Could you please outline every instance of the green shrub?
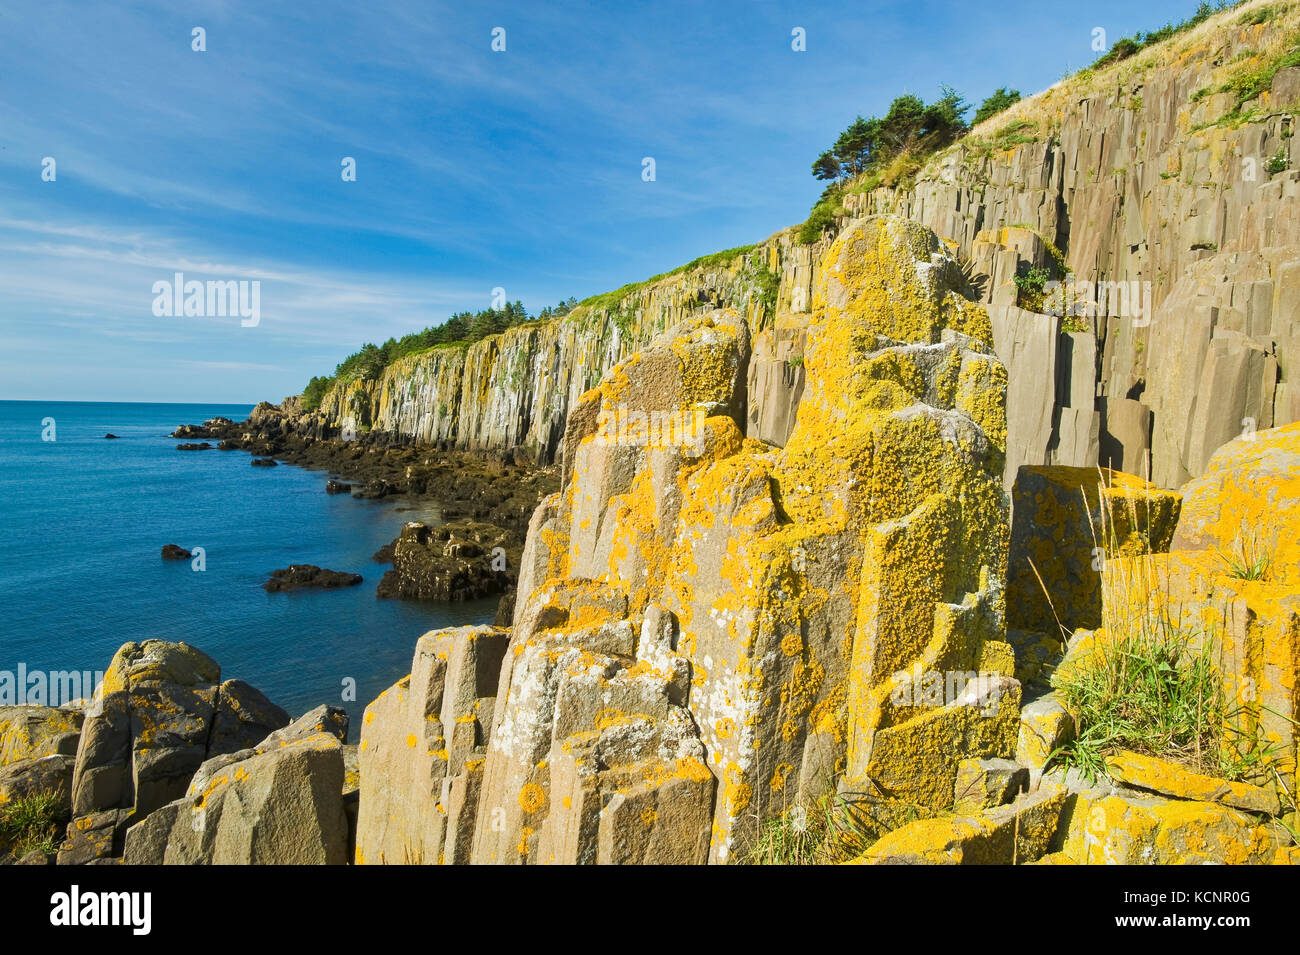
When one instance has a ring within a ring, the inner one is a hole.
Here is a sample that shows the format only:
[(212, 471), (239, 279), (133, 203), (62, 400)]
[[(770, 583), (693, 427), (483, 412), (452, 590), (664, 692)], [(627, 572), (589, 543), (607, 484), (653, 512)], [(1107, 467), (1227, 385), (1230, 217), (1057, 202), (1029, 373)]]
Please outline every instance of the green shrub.
[(1045, 286), (1050, 279), (1050, 274), (1047, 269), (1035, 266), (1028, 269), (1017, 275), (1014, 280), (1018, 291), (1017, 300), (1017, 305), (1030, 311), (1039, 312), (1043, 311)]
[(1004, 111), (1008, 108), (1021, 100), (1021, 93), (1017, 90), (1008, 90), (1004, 88), (999, 88), (982, 102), (975, 114), (972, 125), (976, 126), (995, 115)]
[(813, 209), (807, 220), (801, 226), (798, 235), (799, 244), (808, 245), (813, 244), (821, 239), (824, 232), (834, 226), (836, 218), (835, 207), (832, 203), (824, 201), (818, 203)]
[(333, 376), (316, 376), (311, 379), (302, 394), (302, 408), (308, 412), (318, 410), (323, 399), (335, 382)]

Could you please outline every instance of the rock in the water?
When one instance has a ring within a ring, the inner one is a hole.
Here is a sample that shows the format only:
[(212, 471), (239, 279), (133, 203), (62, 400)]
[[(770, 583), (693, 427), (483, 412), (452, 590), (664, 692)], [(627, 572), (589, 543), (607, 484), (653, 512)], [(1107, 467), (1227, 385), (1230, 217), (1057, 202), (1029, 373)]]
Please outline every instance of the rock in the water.
[(105, 434), (104, 439), (117, 439), (120, 437), (110, 432)]
[(250, 463), (255, 467), (274, 467), (278, 465), (278, 462), (273, 458), (253, 458)]
[(206, 450), (214, 447), (208, 442), (203, 442), (199, 443), (185, 443), (177, 445), (177, 450), (188, 451)]
[(325, 490), (327, 494), (335, 495), (336, 494), (350, 494), (353, 488), (351, 484), (331, 479), (326, 482)]
[(391, 560), (393, 569), (385, 573), (378, 587), (378, 596), (446, 600), (467, 600), (500, 594), (510, 586), (513, 577), (508, 569), (518, 560), (518, 552), (509, 553), (505, 545), (509, 543), (509, 533), (496, 526), (471, 522), (462, 522), (434, 527), (418, 522), (406, 524), (397, 539), (375, 554), (376, 561)]
[(177, 545), (169, 543), (163, 546), (161, 553), (162, 559), (173, 560), (189, 560), (192, 556), (191, 552)]
[(396, 491), (393, 485), (382, 479), (376, 478), (362, 485), (355, 485), (351, 487), (351, 496), (360, 499), (378, 499), (388, 496)]
[(324, 569), (314, 565), (291, 565), (290, 567), (272, 572), (270, 579), (262, 585), (269, 592), (280, 592), (303, 588), (326, 589), (336, 589), (360, 584), (363, 579), (361, 575)]

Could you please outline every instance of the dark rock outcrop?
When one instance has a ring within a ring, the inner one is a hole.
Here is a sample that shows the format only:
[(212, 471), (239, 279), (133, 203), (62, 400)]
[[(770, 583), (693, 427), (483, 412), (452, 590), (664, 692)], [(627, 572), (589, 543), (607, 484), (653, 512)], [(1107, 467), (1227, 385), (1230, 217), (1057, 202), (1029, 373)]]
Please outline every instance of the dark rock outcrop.
[(307, 564), (295, 564), (287, 568), (274, 571), (263, 586), (268, 592), (280, 592), (304, 588), (327, 589), (335, 589), (359, 584), (364, 580), (360, 574), (334, 571)]
[(464, 522), (433, 527), (417, 521), (406, 525), (397, 539), (375, 555), (376, 560), (390, 559), (395, 567), (384, 575), (378, 587), (378, 596), (444, 600), (468, 600), (500, 594), (510, 587), (514, 579), (510, 570), (517, 564), (519, 553), (516, 549), (511, 556), (508, 534), (493, 525)]
[(189, 560), (192, 556), (192, 552), (174, 544), (170, 543), (163, 546), (161, 553), (162, 559), (173, 560)]

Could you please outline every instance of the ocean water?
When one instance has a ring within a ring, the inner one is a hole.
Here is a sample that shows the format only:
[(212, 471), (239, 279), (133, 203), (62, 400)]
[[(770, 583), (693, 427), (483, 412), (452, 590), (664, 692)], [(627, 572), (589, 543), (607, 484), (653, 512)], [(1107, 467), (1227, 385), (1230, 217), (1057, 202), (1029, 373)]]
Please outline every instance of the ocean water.
[[(120, 644), (151, 638), (188, 642), (219, 661), (224, 679), (237, 678), (255, 686), (295, 717), (321, 702), (346, 707), (353, 721), (349, 741), (356, 742), (364, 705), (408, 672), (417, 637), (433, 628), (491, 621), (496, 599), (454, 604), (378, 599), (374, 589), (387, 566), (372, 561), (374, 551), (394, 538), (407, 520), (437, 521), (437, 511), (398, 500), (365, 501), (323, 492), (327, 473), (288, 466), (254, 468), (246, 451), (178, 451), (169, 431), (219, 415), (243, 421), (252, 405), (41, 402), (0, 402), (0, 671), (104, 671)], [(296, 562), (363, 574), (363, 584), (339, 590), (269, 594), (260, 587), (271, 572)], [(206, 569), (197, 572), (189, 561), (164, 561), (159, 552), (165, 543), (205, 549)], [(344, 700), (347, 680), (355, 680), (356, 701)]]

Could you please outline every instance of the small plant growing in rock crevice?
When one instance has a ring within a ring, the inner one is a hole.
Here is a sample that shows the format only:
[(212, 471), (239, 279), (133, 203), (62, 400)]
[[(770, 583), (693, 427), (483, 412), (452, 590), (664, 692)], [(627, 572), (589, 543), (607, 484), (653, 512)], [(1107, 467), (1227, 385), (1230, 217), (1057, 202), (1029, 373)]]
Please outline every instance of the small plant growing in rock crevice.
[(1258, 533), (1253, 530), (1239, 532), (1229, 550), (1218, 549), (1217, 553), (1226, 566), (1231, 577), (1243, 580), (1256, 581), (1265, 579), (1272, 560), (1271, 551), (1260, 539)]
[(753, 865), (821, 865), (842, 863), (858, 857), (885, 834), (910, 822), (933, 815), (922, 807), (894, 797), (869, 792), (832, 792), (822, 798), (814, 810), (799, 806), (788, 807), (761, 827), (754, 843), (744, 857), (746, 863)]
[(34, 851), (50, 856), (57, 851), (60, 840), (59, 833), (62, 823), (67, 821), (62, 800), (57, 793), (44, 792), (19, 797), (0, 807), (0, 852), (7, 848), (16, 859)]
[(1017, 298), (1017, 306), (1035, 312), (1042, 312), (1045, 299), (1045, 287), (1050, 278), (1050, 272), (1045, 268), (1034, 266), (1015, 276), (1015, 283), (1018, 291)]

